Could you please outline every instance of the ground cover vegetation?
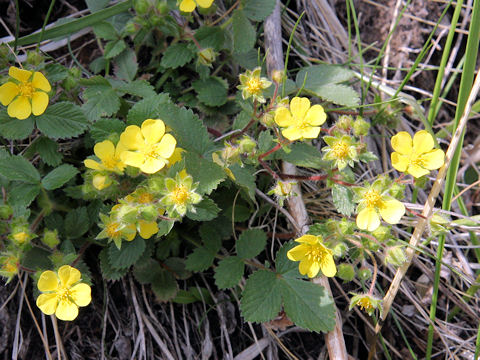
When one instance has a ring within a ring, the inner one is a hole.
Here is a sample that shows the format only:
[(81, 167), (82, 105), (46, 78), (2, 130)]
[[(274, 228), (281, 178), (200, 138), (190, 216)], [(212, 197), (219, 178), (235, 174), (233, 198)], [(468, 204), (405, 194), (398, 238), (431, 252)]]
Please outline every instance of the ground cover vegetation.
[[(424, 358), (473, 359), (479, 354), (478, 277), (478, 143), (465, 129), (477, 129), (480, 81), (477, 56), (480, 32), (480, 2), (428, 4), (432, 14), (410, 15), (419, 2), (392, 2), (389, 13), (381, 3), (259, 0), (140, 0), (58, 3), (54, 0), (48, 3), (38, 25), (27, 22), (28, 2), (9, 2), (3, 26), (7, 34), (0, 45), (0, 273), (5, 283), (0, 294), (0, 321), (4, 327), (0, 351), (11, 358), (84, 359), (221, 359), (287, 358), (374, 359)], [(377, 15), (385, 15), (376, 39), (364, 32)]]

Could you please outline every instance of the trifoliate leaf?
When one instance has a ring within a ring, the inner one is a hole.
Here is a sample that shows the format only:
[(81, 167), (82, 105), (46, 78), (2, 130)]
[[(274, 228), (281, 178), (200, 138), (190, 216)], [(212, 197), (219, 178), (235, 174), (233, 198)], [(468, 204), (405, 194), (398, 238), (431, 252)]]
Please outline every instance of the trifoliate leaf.
[(254, 47), (256, 39), (256, 33), (255, 29), (248, 19), (243, 11), (238, 9), (234, 11), (232, 18), (233, 20), (232, 27), (233, 25), (233, 30), (234, 52), (243, 53), (248, 51)]
[(231, 256), (221, 260), (215, 270), (214, 276), (216, 284), (219, 289), (225, 289), (233, 287), (237, 285), (241, 279), (243, 275), (244, 271), (244, 264), (241, 258), (235, 256)]
[(108, 249), (110, 248), (104, 248), (99, 254), (101, 272), (104, 279), (116, 281), (122, 278), (127, 273), (128, 269), (128, 268), (121, 269), (117, 269), (113, 267), (112, 266), (109, 262), (108, 257)]
[(159, 94), (154, 96), (144, 99), (136, 103), (130, 110), (127, 115), (127, 125), (135, 125), (140, 126), (147, 119), (156, 119), (160, 118), (159, 109), (169, 102), (169, 98), (167, 94)]
[(48, 165), (53, 166), (58, 166), (61, 162), (63, 155), (58, 149), (58, 143), (44, 136), (41, 136), (36, 139), (27, 150), (24, 156), (28, 156), (29, 158), (33, 157), (35, 153), (39, 154), (41, 159)]
[(142, 255), (146, 248), (146, 245), (144, 239), (138, 236), (134, 240), (130, 241), (123, 241), (120, 249), (118, 249), (114, 243), (110, 243), (108, 253), (109, 263), (115, 268), (119, 269), (128, 268), (132, 265), (136, 263), (137, 261)]
[(253, 258), (259, 254), (264, 250), (267, 241), (267, 237), (264, 231), (257, 229), (249, 229), (242, 232), (236, 244), (237, 255), (242, 259), (246, 259)]
[(225, 179), (226, 175), (223, 169), (218, 165), (201, 157), (194, 153), (187, 152), (185, 156), (185, 166), (188, 174), (192, 176), (195, 182), (199, 182), (196, 192), (201, 195), (205, 194), (209, 194)]
[(64, 222), (65, 230), (65, 235), (70, 238), (75, 239), (80, 237), (88, 231), (90, 225), (88, 217), (87, 208), (85, 207), (81, 207), (69, 211), (65, 219), (65, 224)]
[(79, 171), (73, 166), (69, 164), (63, 164), (53, 170), (42, 179), (42, 186), (47, 190), (53, 190), (59, 188), (75, 176)]
[(117, 78), (129, 81), (133, 80), (138, 70), (138, 65), (137, 58), (135, 52), (131, 48), (127, 48), (118, 55), (114, 60), (114, 71)]
[(333, 184), (332, 189), (332, 194), (333, 202), (338, 212), (346, 216), (349, 216), (354, 213), (356, 207), (353, 201), (353, 192), (349, 188), (337, 184)]
[(34, 120), (33, 115), (24, 120), (19, 120), (15, 118), (11, 118), (7, 113), (6, 109), (0, 109), (0, 136), (6, 139), (11, 140), (21, 140), (26, 138), (32, 133), (34, 126)]
[(194, 58), (195, 54), (186, 43), (176, 43), (169, 46), (164, 53), (161, 61), (161, 65), (166, 68), (170, 68), (174, 69), (183, 66), (189, 62)]
[(23, 253), (21, 264), (25, 267), (33, 270), (48, 269), (52, 267), (52, 263), (50, 259), (51, 253), (41, 248), (37, 247), (34, 247), (28, 251), (24, 255)]
[(192, 271), (198, 272), (203, 271), (209, 268), (213, 263), (216, 253), (209, 250), (204, 247), (198, 247), (187, 257), (186, 262), (186, 269)]
[(221, 106), (227, 102), (227, 91), (228, 87), (226, 83), (223, 79), (216, 77), (211, 77), (201, 80), (194, 81), (192, 85), (197, 93), (197, 98), (203, 103), (209, 106)]
[(250, 20), (257, 21), (262, 21), (272, 13), (275, 7), (276, 0), (246, 0), (243, 10), (245, 14)]
[(259, 323), (271, 320), (280, 312), (281, 308), (280, 279), (278, 279), (275, 273), (267, 270), (259, 270), (251, 275), (246, 282), (242, 295), (240, 307), (242, 315), (246, 321)]
[(152, 289), (156, 296), (158, 301), (164, 302), (168, 301), (175, 297), (177, 293), (178, 289), (178, 285), (176, 280), (172, 273), (164, 269), (163, 268), (159, 274), (152, 283)]
[(118, 55), (126, 48), (126, 44), (124, 40), (120, 39), (116, 39), (118, 40), (113, 40), (108, 42), (105, 47), (104, 52), (104, 58), (109, 59), (113, 58)]
[(60, 102), (48, 107), (43, 115), (36, 117), (36, 124), (39, 130), (45, 135), (50, 138), (57, 139), (71, 138), (82, 134), (88, 126), (88, 121), (81, 109), (77, 106), (69, 102)]
[(107, 118), (105, 119), (101, 119), (91, 125), (90, 134), (95, 141), (96, 142), (100, 142), (109, 138), (113, 134), (115, 133), (119, 135), (122, 133), (125, 128), (125, 123), (117, 119)]
[(218, 26), (214, 27), (203, 26), (196, 30), (195, 37), (203, 49), (204, 48), (212, 48), (216, 51), (220, 51), (224, 47), (225, 39), (225, 30)]
[(101, 118), (110, 116), (119, 110), (120, 106), (120, 100), (118, 95), (114, 90), (108, 80), (99, 76), (96, 76), (89, 79), (83, 79), (80, 83), (87, 86), (83, 93), (83, 97), (86, 99), (86, 103), (82, 107), (88, 119), (93, 122)]
[(283, 299), (284, 309), (286, 314), (296, 325), (309, 330), (317, 332), (327, 332), (332, 330), (335, 326), (335, 317), (336, 311), (332, 299), (328, 294), (324, 287), (314, 283), (298, 279), (288, 278), (283, 278), (279, 280), (279, 291)]
[(18, 155), (0, 159), (0, 172), (3, 176), (9, 180), (14, 181), (16, 180), (21, 182), (34, 184), (38, 184), (40, 180), (40, 175), (36, 168), (27, 160), (23, 157), (19, 155)]

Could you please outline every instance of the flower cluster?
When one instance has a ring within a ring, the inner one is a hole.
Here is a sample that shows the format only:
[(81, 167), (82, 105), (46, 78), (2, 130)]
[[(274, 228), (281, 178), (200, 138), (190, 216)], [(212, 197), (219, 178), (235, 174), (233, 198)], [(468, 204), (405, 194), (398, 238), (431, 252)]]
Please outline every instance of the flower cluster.
[(237, 88), (242, 91), (242, 98), (245, 99), (252, 97), (260, 103), (265, 103), (265, 98), (263, 94), (264, 90), (271, 86), (272, 83), (266, 78), (261, 76), (261, 68), (257, 66), (253, 71), (247, 70), (244, 74), (240, 74), (239, 78), (241, 84)]

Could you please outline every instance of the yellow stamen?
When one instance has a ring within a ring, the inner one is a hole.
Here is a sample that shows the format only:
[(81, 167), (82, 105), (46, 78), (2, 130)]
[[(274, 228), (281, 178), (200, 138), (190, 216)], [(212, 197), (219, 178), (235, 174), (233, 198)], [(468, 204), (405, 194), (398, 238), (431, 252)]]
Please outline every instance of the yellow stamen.
[(20, 95), (30, 98), (32, 97), (35, 90), (33, 86), (30, 82), (26, 82), (19, 85)]
[(341, 160), (348, 156), (349, 149), (349, 145), (346, 143), (342, 141), (339, 141), (332, 146), (332, 151), (336, 158)]
[(257, 78), (254, 77), (249, 79), (246, 85), (247, 87), (248, 92), (252, 93), (253, 94), (257, 94), (261, 89), (262, 88), (260, 80)]
[(113, 238), (117, 236), (120, 232), (118, 229), (119, 224), (115, 222), (112, 222), (106, 226), (106, 231), (109, 238)]
[(372, 303), (368, 297), (363, 297), (358, 301), (357, 306), (358, 306), (363, 310), (367, 311), (367, 312), (373, 309), (373, 305)]
[(170, 195), (173, 202), (178, 205), (182, 205), (185, 204), (189, 196), (187, 187), (183, 185), (175, 187), (175, 188)]
[(138, 202), (142, 204), (147, 204), (152, 203), (154, 199), (152, 194), (148, 193), (142, 193), (138, 198)]
[(363, 199), (367, 207), (378, 207), (381, 200), (381, 196), (379, 192), (375, 190), (371, 189), (370, 189), (363, 195)]

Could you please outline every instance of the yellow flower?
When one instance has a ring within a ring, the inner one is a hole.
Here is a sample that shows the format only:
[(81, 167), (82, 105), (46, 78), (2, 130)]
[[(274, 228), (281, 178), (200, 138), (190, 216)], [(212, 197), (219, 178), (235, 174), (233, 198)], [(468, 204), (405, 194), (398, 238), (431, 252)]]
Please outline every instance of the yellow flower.
[(106, 140), (99, 143), (95, 144), (94, 148), (94, 152), (96, 156), (100, 159), (100, 163), (92, 159), (87, 159), (83, 161), (86, 167), (94, 170), (103, 171), (114, 172), (120, 174), (124, 172), (125, 164), (121, 160), (120, 156), (125, 149), (125, 146), (120, 142), (115, 146), (110, 140)]
[(271, 86), (272, 83), (265, 78), (260, 76), (261, 74), (261, 67), (256, 67), (253, 71), (247, 70), (244, 74), (240, 74), (239, 78), (241, 84), (237, 88), (242, 91), (242, 98), (245, 99), (252, 97), (261, 103), (263, 103), (266, 101), (263, 95), (263, 90)]
[(357, 198), (356, 201), (359, 202), (357, 209), (358, 214), (356, 220), (357, 227), (364, 230), (372, 231), (376, 230), (380, 225), (380, 217), (388, 223), (391, 224), (397, 224), (405, 213), (405, 207), (401, 202), (388, 195), (382, 191), (381, 181), (377, 181), (368, 188), (358, 188), (354, 189)]
[(305, 98), (295, 97), (290, 101), (290, 110), (284, 107), (280, 107), (276, 110), (275, 117), (275, 122), (281, 127), (286, 128), (282, 130), (282, 135), (290, 141), (317, 138), (321, 130), (320, 126), (326, 121), (326, 113), (321, 105), (315, 105), (311, 107), (309, 99)]
[(199, 203), (202, 199), (201, 195), (195, 192), (198, 185), (198, 183), (193, 184), (193, 178), (187, 174), (185, 170), (183, 170), (177, 174), (175, 178), (176, 179), (170, 178), (165, 179), (165, 191), (164, 189), (165, 196), (159, 201), (166, 206), (168, 213), (170, 217), (183, 216), (189, 211), (196, 212), (194, 205)]
[[(132, 241), (135, 237), (136, 233), (136, 228), (134, 224), (127, 224), (123, 223), (114, 215), (110, 216), (110, 217), (103, 214), (99, 214), (101, 221), (99, 225), (103, 230), (97, 235), (96, 239), (101, 239), (108, 238), (108, 242), (113, 241), (118, 248), (122, 247), (121, 246), (122, 238), (128, 241)], [(117, 204), (112, 209), (113, 212), (122, 206)]]
[(395, 151), (391, 155), (392, 166), (399, 171), (404, 172), (418, 178), (428, 174), (432, 170), (440, 168), (444, 163), (444, 152), (440, 149), (434, 149), (434, 141), (432, 136), (426, 130), (421, 130), (414, 135), (413, 142), (410, 135), (404, 131), (400, 132), (391, 138), (391, 145)]
[(55, 314), (58, 319), (66, 321), (74, 320), (78, 314), (78, 307), (87, 306), (91, 301), (91, 289), (89, 285), (81, 282), (81, 274), (79, 270), (68, 265), (65, 265), (59, 268), (58, 273), (49, 270), (42, 273), (37, 284), (38, 288), (42, 293), (37, 299), (36, 304), (44, 314), (49, 315)]
[(23, 232), (19, 232), (12, 235), (14, 240), (20, 244), (22, 244), (26, 242), (29, 238), (29, 234), (25, 233), (27, 232), (21, 231)]
[(325, 152), (323, 159), (325, 160), (329, 160), (333, 161), (332, 166), (338, 168), (338, 170), (342, 170), (348, 165), (353, 168), (354, 164), (354, 161), (358, 161), (358, 156), (356, 148), (356, 144), (354, 143), (352, 138), (348, 135), (332, 137), (334, 136), (326, 136), (322, 139), (329, 145), (321, 149)]
[(381, 304), (382, 300), (368, 294), (354, 294), (350, 302), (349, 310), (351, 310), (354, 306), (358, 306), (362, 310), (369, 314), (371, 316), (375, 310), (375, 309), (379, 309), (381, 315), (383, 311)]
[(181, 0), (179, 8), (182, 12), (193, 12), (195, 9), (197, 5), (203, 8), (209, 8), (212, 4), (214, 0)]
[(9, 116), (23, 120), (29, 117), (32, 113), (36, 116), (43, 114), (49, 102), (49, 97), (47, 93), (51, 90), (51, 86), (43, 74), (39, 72), (34, 72), (14, 67), (10, 67), (9, 72), (9, 76), (15, 81), (8, 81), (0, 87), (0, 101), (4, 106), (8, 106), (7, 111)]
[(333, 252), (322, 243), (323, 240), (321, 235), (317, 236), (306, 234), (294, 241), (301, 243), (287, 252), (288, 259), (295, 261), (300, 261), (299, 268), (299, 272), (303, 275), (307, 274), (311, 278), (315, 277), (318, 273), (320, 269), (324, 275), (328, 277), (333, 277), (337, 272), (333, 256)]
[(165, 167), (169, 163), (168, 159), (173, 156), (176, 145), (176, 139), (170, 134), (165, 134), (165, 123), (161, 120), (146, 119), (140, 127), (134, 125), (128, 126), (121, 135), (120, 140), (128, 150), (122, 152), (120, 156), (124, 164), (136, 167), (148, 174), (153, 174)]

